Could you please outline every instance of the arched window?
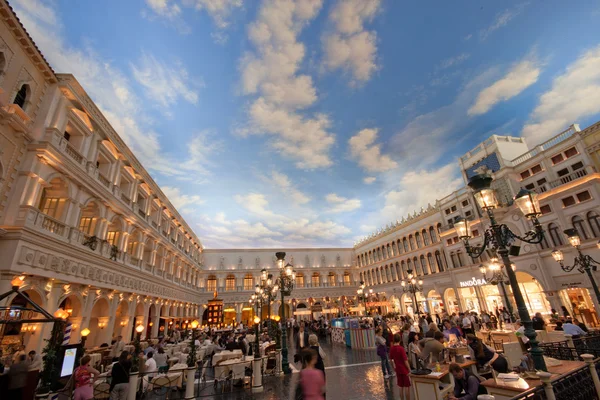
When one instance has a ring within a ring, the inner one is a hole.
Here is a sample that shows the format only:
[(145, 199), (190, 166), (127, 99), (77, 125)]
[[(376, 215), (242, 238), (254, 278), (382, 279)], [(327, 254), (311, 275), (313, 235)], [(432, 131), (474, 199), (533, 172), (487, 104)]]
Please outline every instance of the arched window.
[(320, 285), (320, 275), (318, 272), (314, 272), (312, 276), (311, 282), (313, 287), (319, 287)]
[(351, 276), (349, 272), (347, 271), (345, 271), (343, 277), (344, 281), (344, 285), (350, 285), (351, 283)]
[(403, 279), (402, 271), (399, 263), (397, 261), (395, 265), (397, 280), (399, 280)]
[(212, 275), (210, 275), (207, 279), (207, 286), (206, 284), (207, 291), (212, 292), (213, 292), (216, 290), (217, 286), (217, 281), (216, 276)]
[(542, 250), (547, 249), (550, 247), (547, 239), (548, 235), (546, 234), (545, 234), (542, 239), (542, 240), (539, 244), (539, 245)]
[(298, 273), (296, 276), (296, 281), (295, 283), (296, 287), (302, 288), (305, 286), (304, 279), (304, 274), (302, 273)]
[(387, 282), (391, 282), (392, 280), (391, 272), (390, 271), (388, 266), (386, 265), (385, 269), (386, 273)]
[(16, 94), (13, 103), (17, 105), (22, 109), (25, 110), (25, 108), (26, 102), (29, 94), (30, 88), (29, 90), (29, 85), (25, 84), (24, 83)]
[(426, 230), (424, 229), (423, 228), (421, 235), (423, 239), (424, 245), (427, 246), (430, 244), (430, 240), (429, 235), (428, 235)]
[(438, 235), (441, 234), (442, 226), (441, 222), (440, 224), (439, 222), (436, 226), (437, 233)]
[(408, 259), (407, 262), (407, 271), (410, 270), (414, 273), (415, 271), (413, 270), (412, 263), (411, 259)]
[(226, 276), (226, 285), (225, 290), (228, 291), (234, 291), (235, 289), (236, 279), (234, 275), (230, 274)]
[(429, 266), (430, 269), (432, 274), (436, 272), (435, 265), (433, 259), (433, 257), (431, 253), (428, 253), (427, 255), (427, 259)]
[(421, 255), (420, 258), (421, 267), (423, 272), (423, 275), (427, 275), (428, 274), (428, 270), (426, 261), (425, 256)]
[(397, 244), (398, 254), (402, 254), (403, 252), (402, 243), (401, 245), (401, 240), (399, 239), (397, 239)]
[(387, 259), (389, 257), (388, 254), (386, 246), (384, 246), (386, 245), (382, 246), (383, 259)]
[(458, 250), (456, 254), (458, 262), (461, 267), (466, 265), (465, 264), (462, 256), (462, 252)]
[(418, 232), (415, 233), (416, 244), (418, 248), (421, 248), (423, 245), (421, 239), (420, 233)]
[(409, 252), (410, 251), (407, 239), (405, 238), (403, 238), (403, 244), (404, 250), (405, 252)]
[(2, 52), (0, 52), (0, 75), (5, 71), (6, 65), (6, 58), (4, 53)]
[(422, 275), (422, 273), (420, 265), (418, 261), (417, 257), (414, 257), (413, 259), (413, 263), (415, 271), (415, 275)]
[(455, 253), (451, 252), (450, 255), (451, 261), (453, 268), (457, 268), (459, 265), (457, 261)]
[(582, 240), (587, 240), (588, 236), (585, 228), (583, 219), (580, 216), (576, 215), (572, 217), (572, 224), (579, 234)]
[(405, 279), (406, 275), (406, 270), (407, 270), (406, 266), (405, 261), (401, 261), (400, 266), (401, 275), (400, 273), (401, 279)]
[(99, 209), (97, 204), (92, 201), (87, 204), (82, 210), (81, 213), (79, 225), (79, 230), (83, 232), (86, 235), (91, 236), (95, 235), (96, 228), (96, 224), (99, 216)]
[(552, 240), (554, 247), (558, 247), (563, 245), (563, 243), (560, 232), (559, 231), (559, 227), (554, 223), (550, 223), (548, 226), (548, 231)]
[(444, 270), (444, 266), (443, 261), (441, 255), (439, 251), (436, 251), (435, 253), (436, 265), (439, 272), (443, 272)]
[(387, 255), (389, 259), (390, 258), (394, 256), (393, 251), (392, 253), (390, 244), (387, 244), (386, 247), (387, 251)]
[(328, 282), (329, 286), (336, 286), (335, 278), (335, 274), (334, 272), (330, 272), (328, 275)]
[(254, 280), (252, 274), (248, 273), (247, 273), (244, 278), (244, 283), (243, 281), (244, 289), (244, 290), (248, 291), (249, 290), (254, 290)]
[(415, 250), (417, 248), (415, 242), (414, 237), (411, 235), (409, 235), (409, 241), (411, 250)]
[(429, 233), (431, 240), (432, 244), (433, 243), (437, 242), (437, 239), (435, 229), (432, 227), (429, 228)]
[(377, 254), (378, 258), (377, 261), (381, 261), (382, 259), (382, 253), (381, 248), (378, 248), (377, 250)]
[(396, 246), (396, 242), (394, 240), (391, 245), (392, 257), (393, 257), (398, 255), (398, 251)]
[(600, 217), (597, 212), (593, 211), (591, 211), (587, 213), (587, 219), (592, 235), (597, 238), (600, 237)]

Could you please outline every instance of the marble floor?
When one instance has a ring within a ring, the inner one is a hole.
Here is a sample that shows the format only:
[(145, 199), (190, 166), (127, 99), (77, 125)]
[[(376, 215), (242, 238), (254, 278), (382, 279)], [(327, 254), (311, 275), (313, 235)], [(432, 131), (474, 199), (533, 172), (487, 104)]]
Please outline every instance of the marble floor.
[[(381, 370), (379, 359), (375, 350), (353, 350), (341, 345), (334, 345), (325, 340), (321, 340), (321, 345), (327, 356), (325, 360), (327, 389), (326, 400), (356, 400), (360, 399), (371, 400), (382, 400), (398, 398), (398, 389), (395, 383), (395, 378), (384, 380)], [(205, 389), (197, 393), (199, 399), (208, 399), (239, 400), (243, 399), (264, 400), (289, 399), (290, 383), (292, 379), (292, 374), (283, 377), (267, 376), (264, 380), (264, 392), (253, 394), (250, 389), (234, 388), (233, 392), (221, 394), (214, 393), (212, 384), (207, 385)], [(290, 348), (290, 360), (296, 350)]]

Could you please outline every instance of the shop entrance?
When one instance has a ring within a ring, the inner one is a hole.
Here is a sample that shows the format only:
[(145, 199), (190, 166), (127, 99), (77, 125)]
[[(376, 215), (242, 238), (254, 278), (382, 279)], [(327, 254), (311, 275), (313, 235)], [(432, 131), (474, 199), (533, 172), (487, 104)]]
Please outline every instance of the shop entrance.
[(598, 319), (597, 313), (596, 311), (588, 289), (582, 288), (570, 288), (559, 291), (562, 303), (564, 304), (572, 317), (582, 321), (589, 327), (596, 327), (600, 325)]
[(446, 302), (446, 310), (449, 315), (453, 313), (459, 313), (460, 309), (458, 301), (456, 294), (455, 289), (451, 288), (449, 288), (444, 291), (444, 295)]

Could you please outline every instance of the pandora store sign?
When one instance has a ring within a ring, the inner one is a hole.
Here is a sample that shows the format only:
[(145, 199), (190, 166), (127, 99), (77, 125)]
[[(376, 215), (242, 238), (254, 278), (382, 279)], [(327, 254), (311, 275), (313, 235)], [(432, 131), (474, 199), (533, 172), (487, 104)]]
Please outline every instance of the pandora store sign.
[(486, 285), (487, 283), (485, 279), (478, 279), (474, 277), (470, 280), (464, 281), (459, 282), (460, 287), (469, 287)]

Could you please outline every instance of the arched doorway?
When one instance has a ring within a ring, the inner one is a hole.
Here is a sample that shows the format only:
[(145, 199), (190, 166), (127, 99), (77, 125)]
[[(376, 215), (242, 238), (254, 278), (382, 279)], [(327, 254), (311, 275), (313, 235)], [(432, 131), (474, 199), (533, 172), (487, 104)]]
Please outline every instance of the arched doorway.
[(254, 308), (252, 304), (245, 303), (242, 308), (242, 323), (247, 326), (253, 326), (254, 322), (253, 323), (254, 315), (255, 315)]
[(414, 316), (415, 312), (415, 307), (412, 296), (406, 293), (402, 295), (401, 300), (402, 309), (404, 314), (407, 315)]
[(296, 307), (296, 311), (294, 313), (296, 320), (300, 321), (305, 320), (303, 321), (310, 320), (312, 312), (311, 311), (307, 306), (305, 303), (299, 303)]
[[(2, 331), (3, 344), (13, 345), (15, 349), (18, 345), (23, 344), (28, 352), (30, 350), (35, 350), (39, 341), (38, 337), (42, 334), (43, 325), (48, 325), (43, 323), (32, 324), (16, 322), (14, 323), (9, 323), (1, 327)], [(27, 299), (29, 299), (40, 306), (44, 307), (44, 299), (36, 290), (30, 289), (24, 291), (13, 298), (9, 307), (21, 307), (26, 310), (23, 313), (24, 318), (46, 318), (35, 312), (31, 315), (27, 315), (29, 310), (33, 309)]]
[(123, 334), (123, 328), (127, 325), (129, 316), (128, 313), (129, 304), (126, 300), (122, 300), (119, 304), (116, 311), (115, 315), (115, 319), (112, 337), (116, 337)]
[(444, 291), (444, 295), (447, 313), (450, 315), (453, 313), (459, 313), (460, 309), (458, 300), (455, 289), (453, 288), (449, 288)]
[(151, 304), (149, 308), (148, 318), (147, 325), (145, 328), (146, 336), (146, 338), (151, 338), (153, 330), (154, 322), (156, 318), (157, 314), (157, 308), (155, 304)]
[(430, 312), (432, 315), (437, 314), (441, 316), (443, 312), (444, 304), (442, 298), (442, 296), (435, 290), (430, 290), (427, 295), (427, 300), (430, 304), (431, 308)]
[(291, 309), (289, 304), (285, 303), (283, 304), (281, 304), (278, 311), (278, 315), (282, 315), (282, 309), (284, 312), (284, 319), (290, 318), (292, 314), (291, 313)]
[(60, 302), (59, 307), (66, 311), (69, 316), (67, 322), (72, 324), (72, 328), (71, 338), (69, 343), (72, 344), (77, 343), (79, 340), (80, 325), (82, 321), (82, 305), (81, 301), (78, 296), (74, 294), (71, 294)]
[(100, 345), (106, 336), (103, 331), (108, 328), (106, 328), (109, 317), (109, 302), (104, 298), (99, 298), (94, 305), (91, 312), (89, 325), (90, 333), (86, 342), (91, 347)]

